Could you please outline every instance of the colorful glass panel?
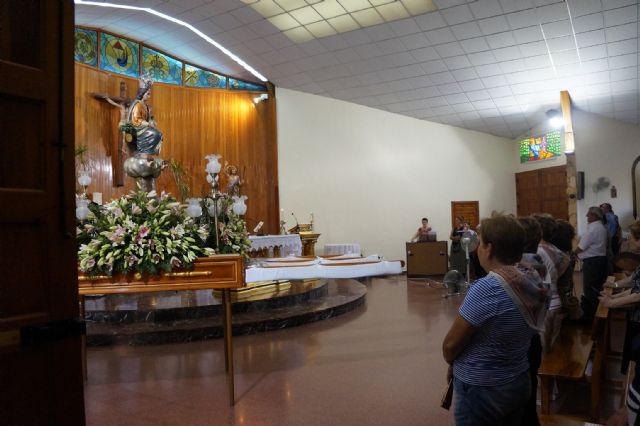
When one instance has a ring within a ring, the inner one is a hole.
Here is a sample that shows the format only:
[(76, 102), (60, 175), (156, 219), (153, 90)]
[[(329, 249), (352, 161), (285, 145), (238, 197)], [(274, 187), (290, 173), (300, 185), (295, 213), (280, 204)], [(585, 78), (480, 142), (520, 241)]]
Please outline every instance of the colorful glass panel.
[(140, 76), (139, 59), (139, 45), (131, 41), (110, 35), (111, 34), (101, 33), (100, 40), (100, 68), (104, 70), (113, 72), (129, 76), (136, 77)]
[(185, 64), (185, 69), (184, 82), (187, 87), (212, 88), (226, 88), (227, 77), (187, 64)]
[(182, 62), (149, 48), (143, 46), (142, 55), (142, 66), (143, 74), (151, 77), (154, 81), (178, 85), (182, 85)]
[(229, 89), (236, 90), (258, 91), (263, 92), (267, 92), (267, 87), (261, 84), (245, 82), (246, 81), (238, 80), (233, 78), (229, 78)]
[(92, 66), (96, 66), (98, 57), (97, 35), (97, 31), (75, 28), (74, 40), (74, 57), (75, 61)]
[(557, 157), (561, 155), (561, 131), (553, 131), (541, 136), (527, 138), (519, 141), (520, 161), (522, 163), (553, 158)]

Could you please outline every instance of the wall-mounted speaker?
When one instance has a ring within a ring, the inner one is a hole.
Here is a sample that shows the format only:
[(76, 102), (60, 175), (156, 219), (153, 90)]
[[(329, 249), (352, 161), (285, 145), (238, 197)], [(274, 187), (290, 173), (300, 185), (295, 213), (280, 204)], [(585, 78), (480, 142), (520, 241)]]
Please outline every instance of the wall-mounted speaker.
[(577, 199), (580, 200), (584, 199), (584, 193), (585, 183), (584, 172), (582, 171), (578, 171), (576, 175), (576, 185)]

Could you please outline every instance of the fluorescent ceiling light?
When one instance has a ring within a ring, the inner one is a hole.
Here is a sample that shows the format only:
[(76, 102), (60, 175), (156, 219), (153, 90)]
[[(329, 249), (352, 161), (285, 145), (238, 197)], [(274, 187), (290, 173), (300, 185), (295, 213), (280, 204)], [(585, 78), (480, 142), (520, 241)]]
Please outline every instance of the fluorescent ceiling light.
[(265, 77), (237, 56), (220, 44), (190, 24), (162, 13), (150, 8), (141, 7), (102, 2), (79, 0), (74, 0), (75, 4), (123, 9), (133, 10), (146, 12), (185, 27), (189, 29), (203, 39), (217, 48), (234, 61), (257, 78), (264, 82), (268, 81), (266, 77)]

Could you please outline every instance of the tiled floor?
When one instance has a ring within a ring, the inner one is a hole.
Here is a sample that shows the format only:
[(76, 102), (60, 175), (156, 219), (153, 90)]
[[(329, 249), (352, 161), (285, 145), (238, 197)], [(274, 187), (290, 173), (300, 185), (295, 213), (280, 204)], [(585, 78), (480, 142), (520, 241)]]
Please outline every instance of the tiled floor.
[(445, 384), (446, 365), (441, 354), (441, 344), (460, 303), (460, 298), (442, 299), (444, 290), (427, 286), (424, 280), (412, 281), (403, 276), (367, 280), (368, 293), (366, 307), (335, 318), (285, 330), (235, 337), (236, 404), (233, 408), (228, 405), (222, 340), (155, 346), (90, 348), (88, 352), (89, 379), (86, 389), (87, 424), (92, 425), (143, 425), (147, 424), (192, 425), (453, 425), (452, 414), (438, 407)]

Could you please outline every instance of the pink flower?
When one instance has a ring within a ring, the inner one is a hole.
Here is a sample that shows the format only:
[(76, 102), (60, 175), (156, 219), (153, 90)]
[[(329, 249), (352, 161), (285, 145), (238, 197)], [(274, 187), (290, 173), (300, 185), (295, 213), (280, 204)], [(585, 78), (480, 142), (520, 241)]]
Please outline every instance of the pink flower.
[(138, 260), (138, 259), (135, 255), (131, 255), (127, 257), (127, 264), (130, 266), (134, 265)]
[(179, 267), (183, 264), (182, 263), (176, 256), (172, 256), (170, 262), (172, 267)]
[(145, 237), (149, 234), (150, 230), (150, 228), (146, 226), (142, 225), (143, 226), (140, 226), (138, 234), (138, 239), (141, 239)]
[(157, 264), (161, 259), (160, 255), (159, 254), (155, 254), (152, 256), (153, 262)]

